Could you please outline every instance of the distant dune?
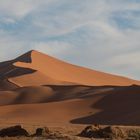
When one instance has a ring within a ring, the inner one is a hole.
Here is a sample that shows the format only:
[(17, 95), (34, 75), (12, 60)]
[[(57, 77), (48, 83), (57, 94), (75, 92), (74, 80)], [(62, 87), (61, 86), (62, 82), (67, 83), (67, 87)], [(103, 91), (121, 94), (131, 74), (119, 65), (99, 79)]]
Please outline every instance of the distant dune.
[(36, 51), (31, 51), (15, 59), (10, 61), (0, 63), (0, 122), (12, 122), (39, 123), (43, 123), (43, 122), (55, 125), (59, 125), (71, 123), (74, 124), (91, 124), (95, 123), (106, 124), (115, 124), (136, 125), (140, 125), (140, 113), (139, 109), (140, 103), (140, 81), (138, 81), (123, 77), (105, 73), (70, 64), (49, 56)]

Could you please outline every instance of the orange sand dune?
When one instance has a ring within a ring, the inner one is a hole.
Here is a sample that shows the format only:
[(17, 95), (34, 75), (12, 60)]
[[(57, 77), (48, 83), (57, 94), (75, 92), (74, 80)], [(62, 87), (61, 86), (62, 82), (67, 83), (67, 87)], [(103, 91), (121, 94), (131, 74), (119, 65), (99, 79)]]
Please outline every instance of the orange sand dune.
[[(66, 84), (71, 83), (75, 84), (88, 85), (123, 85), (140, 84), (140, 82), (134, 80), (119, 76), (109, 74), (81, 67), (70, 64), (67, 63), (44, 54), (36, 51), (31, 51), (27, 53), (8, 63), (5, 69), (5, 66), (2, 66), (4, 75), (8, 77), (9, 81), (13, 83), (21, 86), (42, 85), (47, 84)], [(8, 65), (10, 62), (10, 66)], [(27, 79), (28, 76), (28, 81)]]
[[(17, 88), (11, 91), (0, 91), (0, 101), (1, 105), (7, 105), (20, 104), (24, 104), (41, 103), (55, 102), (57, 101), (59, 102), (65, 100), (69, 100), (79, 98), (83, 98), (90, 95), (90, 96), (96, 93), (101, 93), (101, 90), (99, 89), (94, 90), (94, 87), (84, 86), (73, 86), (75, 85), (67, 86), (55, 86), (51, 85), (53, 86), (33, 86), (23, 87)], [(108, 91), (111, 89), (112, 91), (112, 88), (109, 88)], [(83, 93), (83, 94), (80, 93), (84, 92)]]
[[(69, 124), (69, 120), (79, 117), (83, 116), (89, 113), (92, 109), (86, 107), (90, 104), (90, 103), (82, 101), (83, 100), (71, 100), (67, 101), (57, 102), (52, 103), (34, 104), (16, 105), (4, 106), (0, 106), (0, 122), (4, 123), (28, 123), (36, 125), (36, 124), (53, 125), (57, 126), (67, 124)], [(78, 107), (81, 106), (81, 108)]]

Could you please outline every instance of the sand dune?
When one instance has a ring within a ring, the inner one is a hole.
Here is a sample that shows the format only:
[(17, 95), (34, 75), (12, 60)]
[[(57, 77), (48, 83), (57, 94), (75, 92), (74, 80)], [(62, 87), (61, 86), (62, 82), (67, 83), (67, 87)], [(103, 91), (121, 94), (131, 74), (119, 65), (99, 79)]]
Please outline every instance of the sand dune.
[[(31, 123), (39, 122), (43, 123), (43, 121), (50, 124), (66, 124), (70, 123), (75, 124), (91, 124), (95, 123), (104, 124), (135, 125), (139, 125), (140, 121), (139, 117), (140, 113), (139, 108), (140, 104), (139, 99), (140, 101), (140, 86), (127, 86), (123, 87), (113, 86), (109, 87), (109, 86), (96, 87), (88, 86), (41, 86), (37, 87), (27, 87), (19, 88), (11, 92), (6, 92), (0, 93), (3, 96), (0, 96), (1, 105), (6, 105), (0, 107), (0, 116), (1, 120), (5, 121), (5, 119), (13, 122), (18, 121), (26, 122)], [(7, 98), (6, 102), (1, 102)]]
[[(70, 84), (70, 83), (82, 85), (99, 85), (97, 86), (106, 85), (123, 85), (140, 84), (140, 82), (134, 80), (119, 76), (109, 74), (81, 67), (70, 64), (67, 63), (44, 54), (36, 51), (31, 51), (19, 57), (14, 60), (10, 61), (0, 64), (0, 67), (2, 67), (2, 70), (0, 70), (0, 74), (9, 79), (9, 81), (15, 84), (22, 86), (26, 86), (48, 84), (54, 84), (52, 85), (59, 84)], [(29, 79), (27, 82), (27, 75)]]
[(89, 113), (89, 112), (93, 110), (89, 108), (90, 104), (89, 102), (86, 102), (81, 99), (82, 100), (78, 100), (74, 99), (75, 100), (70, 100), (58, 102), (48, 103), (38, 104), (34, 104), (16, 105), (0, 107), (0, 115), (1, 121), (14, 122), (19, 122), (35, 124), (41, 123), (45, 123), (49, 125), (61, 125), (68, 124), (71, 119), (83, 116)]
[(19, 122), (32, 123), (32, 124), (44, 122), (54, 125), (69, 124), (90, 124), (94, 123), (107, 124), (117, 124), (136, 125), (140, 125), (140, 110), (139, 112), (140, 101), (140, 82), (138, 81), (123, 77), (109, 74), (85, 68), (73, 65), (36, 51), (31, 51), (13, 60), (5, 62), (0, 63), (0, 122)]
[(140, 102), (140, 86), (131, 86), (129, 87), (116, 87), (113, 91), (109, 91), (104, 94), (103, 95), (102, 99), (95, 103), (95, 104), (93, 103), (91, 107), (94, 109), (98, 109), (101, 110), (100, 112), (96, 113), (95, 114), (93, 110), (93, 114), (85, 116), (80, 118), (74, 119), (70, 122), (72, 123), (75, 123), (80, 124), (78, 123), (85, 124), (90, 123), (88, 124), (95, 123), (105, 124), (130, 125), (140, 125), (140, 118), (139, 120), (140, 113), (139, 108)]
[(15, 99), (16, 99), (17, 95), (17, 93), (13, 91), (0, 91), (0, 105), (5, 106), (3, 105), (12, 104)]
[[(5, 104), (9, 105), (18, 104), (24, 104), (41, 103), (56, 102), (60, 102), (65, 100), (78, 99), (88, 97), (94, 94), (95, 94), (103, 92), (99, 89), (93, 89), (96, 87), (82, 86), (57, 86), (59, 85), (55, 86), (54, 85), (50, 86), (32, 86), (16, 88), (16, 89), (9, 91), (1, 91), (0, 94), (0, 100), (4, 102), (1, 102), (1, 105), (5, 105)], [(112, 90), (112, 88), (108, 88), (108, 92), (110, 90)], [(102, 89), (103, 91), (105, 90), (103, 89)], [(7, 99), (8, 97), (8, 101)]]

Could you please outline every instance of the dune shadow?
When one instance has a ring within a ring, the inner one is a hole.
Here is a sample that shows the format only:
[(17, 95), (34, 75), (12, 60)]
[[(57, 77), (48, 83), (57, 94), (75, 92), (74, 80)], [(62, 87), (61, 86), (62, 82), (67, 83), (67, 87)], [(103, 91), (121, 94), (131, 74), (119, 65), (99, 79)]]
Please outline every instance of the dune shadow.
[(32, 58), (31, 55), (32, 51), (30, 51), (20, 56), (13, 60), (13, 61), (18, 62), (18, 61), (27, 63), (31, 63), (32, 62)]
[(94, 112), (93, 110), (93, 114), (88, 116), (83, 117), (74, 119), (70, 121), (71, 123), (76, 124), (92, 124), (96, 123), (106, 125), (106, 124), (109, 125), (140, 125), (140, 113), (139, 109), (140, 105), (140, 86), (138, 86), (132, 85), (134, 86), (124, 87), (119, 87), (114, 89), (116, 90), (111, 91), (106, 94), (104, 94), (101, 100), (91, 106), (93, 109), (97, 109), (102, 110), (99, 112), (94, 114)]
[(26, 74), (29, 74), (34, 72), (36, 71), (28, 68), (25, 68), (17, 67), (13, 65), (15, 62), (19, 62), (30, 63), (32, 62), (31, 53), (31, 51), (27, 53), (22, 55), (19, 57), (17, 57), (17, 58), (10, 61), (0, 62), (0, 79), (5, 78), (5, 77), (8, 78), (19, 76)]
[(31, 69), (27, 68), (15, 67), (17, 66), (12, 66), (11, 68), (3, 73), (2, 71), (0, 74), (0, 78), (1, 80), (6, 78), (6, 79), (14, 77), (22, 76), (26, 74), (30, 74), (36, 72), (36, 70)]
[(95, 93), (96, 95), (96, 91), (103, 88), (110, 88), (113, 86), (95, 86), (79, 85), (43, 85), (47, 87), (47, 86), (51, 88), (51, 90), (52, 88), (55, 94), (51, 97), (48, 100), (48, 98), (43, 100), (42, 102), (52, 102), (61, 101), (73, 99), (82, 99), (82, 98), (84, 99), (92, 97)]
[(12, 90), (18, 88), (19, 86), (11, 82), (9, 82), (11, 81), (7, 79), (11, 78), (21, 76), (28, 74), (31, 74), (37, 71), (35, 70), (34, 70), (26, 68), (22, 68), (16, 67), (14, 65), (14, 68), (10, 70), (9, 70), (5, 73), (0, 73), (0, 90)]
[[(0, 65), (0, 90), (5, 90), (14, 89), (18, 87), (18, 86), (12, 83), (7, 79), (11, 78), (21, 76), (28, 74), (31, 74), (37, 71), (29, 68), (25, 68), (14, 66), (13, 63), (17, 61), (15, 60), (11, 60), (13, 61), (9, 61), (1, 62)], [(30, 62), (29, 58), (28, 60), (24, 60), (23, 58), (23, 62), (24, 61)], [(23, 57), (19, 58), (22, 60), (21, 58)]]

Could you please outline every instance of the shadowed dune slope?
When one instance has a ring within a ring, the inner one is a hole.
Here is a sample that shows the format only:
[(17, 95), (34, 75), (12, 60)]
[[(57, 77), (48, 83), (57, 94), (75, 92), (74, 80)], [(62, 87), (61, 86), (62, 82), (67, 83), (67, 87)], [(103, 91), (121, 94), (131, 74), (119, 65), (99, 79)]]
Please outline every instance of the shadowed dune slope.
[(97, 102), (92, 104), (91, 107), (93, 110), (95, 109), (101, 110), (97, 113), (94, 113), (94, 110), (93, 113), (86, 116), (81, 117), (71, 120), (71, 123), (79, 124), (90, 124), (95, 123), (104, 124), (108, 124), (127, 125), (140, 125), (140, 113), (139, 109), (140, 103), (140, 86), (136, 86), (132, 85), (134, 86), (124, 87), (115, 87), (114, 90), (106, 92), (106, 94), (103, 94), (101, 99)]
[[(99, 92), (100, 94), (101, 90), (99, 89), (93, 88), (95, 87), (83, 86), (62, 86), (57, 86), (51, 85), (53, 86), (36, 86), (20, 87), (10, 91), (0, 91), (0, 100), (1, 105), (7, 105), (20, 104), (24, 104), (41, 103), (56, 102), (60, 102), (66, 100), (77, 99), (87, 97)], [(113, 88), (108, 88), (108, 90), (111, 90)], [(106, 90), (107, 92), (107, 89)]]

